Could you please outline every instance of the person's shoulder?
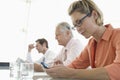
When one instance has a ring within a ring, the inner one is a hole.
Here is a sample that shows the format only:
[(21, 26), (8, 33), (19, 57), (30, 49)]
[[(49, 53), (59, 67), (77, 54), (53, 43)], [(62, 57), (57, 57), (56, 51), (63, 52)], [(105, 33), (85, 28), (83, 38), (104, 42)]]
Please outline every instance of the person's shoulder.
[(49, 49), (48, 48), (47, 53), (51, 54), (55, 54), (55, 52)]
[(77, 45), (81, 44), (80, 45), (82, 44), (81, 40), (77, 38), (73, 38), (72, 40), (72, 44), (79, 44)]
[(82, 42), (78, 39), (77, 38), (73, 38), (70, 42), (68, 46), (66, 47), (71, 48), (76, 47), (77, 48), (83, 46)]
[(74, 42), (80, 42), (80, 39), (76, 38), (72, 38), (72, 42), (76, 43)]
[(120, 32), (120, 27), (114, 27), (110, 24), (106, 24), (105, 26), (107, 29), (107, 30), (112, 32), (112, 34), (119, 34)]
[(120, 33), (120, 28), (115, 28), (113, 29), (114, 33)]
[(120, 38), (120, 28), (113, 28), (112, 31), (112, 37), (115, 36), (113, 37), (118, 37), (119, 36)]

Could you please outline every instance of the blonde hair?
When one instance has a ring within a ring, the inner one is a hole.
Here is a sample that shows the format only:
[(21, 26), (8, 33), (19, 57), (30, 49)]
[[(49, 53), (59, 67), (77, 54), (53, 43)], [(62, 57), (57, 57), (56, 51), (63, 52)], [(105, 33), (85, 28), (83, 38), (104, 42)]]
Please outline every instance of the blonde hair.
[(104, 25), (103, 24), (103, 15), (101, 11), (97, 6), (92, 0), (78, 0), (80, 1), (76, 1), (71, 4), (68, 9), (68, 14), (70, 15), (74, 12), (76, 11), (82, 13), (82, 14), (86, 14), (90, 13), (91, 14), (93, 10), (97, 12), (98, 16), (98, 18), (96, 20), (96, 24), (100, 26)]

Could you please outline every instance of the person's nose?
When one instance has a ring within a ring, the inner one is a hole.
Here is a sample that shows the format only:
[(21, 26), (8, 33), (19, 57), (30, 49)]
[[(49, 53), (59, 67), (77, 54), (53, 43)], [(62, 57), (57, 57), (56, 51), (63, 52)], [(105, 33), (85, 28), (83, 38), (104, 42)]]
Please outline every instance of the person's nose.
[(76, 27), (77, 31), (80, 31), (81, 30), (80, 27)]
[(82, 33), (83, 31), (84, 30), (80, 27), (78, 27), (76, 28), (79, 33)]

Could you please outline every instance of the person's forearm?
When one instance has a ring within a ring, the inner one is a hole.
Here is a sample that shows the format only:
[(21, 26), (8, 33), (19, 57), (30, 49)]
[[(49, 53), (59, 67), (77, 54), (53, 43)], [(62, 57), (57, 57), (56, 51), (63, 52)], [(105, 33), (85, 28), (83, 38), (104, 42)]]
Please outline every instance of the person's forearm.
[(34, 63), (34, 71), (37, 72), (43, 72), (44, 71), (41, 65), (36, 63)]
[(77, 69), (72, 71), (73, 74), (72, 74), (71, 78), (76, 78), (88, 80), (110, 80), (108, 75), (105, 69), (103, 68), (97, 68), (93, 69), (89, 70), (91, 69)]
[(34, 62), (32, 60), (31, 53), (27, 53), (26, 57), (26, 61), (29, 62)]

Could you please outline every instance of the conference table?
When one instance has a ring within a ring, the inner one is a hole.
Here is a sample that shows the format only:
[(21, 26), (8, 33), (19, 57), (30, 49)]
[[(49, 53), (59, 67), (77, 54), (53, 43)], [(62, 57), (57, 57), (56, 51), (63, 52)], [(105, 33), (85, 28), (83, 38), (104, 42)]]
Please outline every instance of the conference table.
[[(53, 78), (48, 75), (44, 72), (34, 72), (34, 75), (32, 79), (24, 79), (27, 80), (78, 80), (76, 79), (67, 79), (57, 78)], [(10, 75), (10, 70), (8, 69), (0, 69), (0, 79), (3, 80), (1, 79), (6, 80), (21, 80), (19, 79), (11, 78)], [(23, 80), (23, 79), (22, 78), (22, 80)]]
[[(21, 77), (17, 78), (11, 77), (10, 73), (11, 73), (10, 69), (12, 68), (8, 67), (11, 65), (7, 62), (8, 63), (0, 63), (0, 80), (78, 80), (80, 79), (69, 79), (57, 78), (53, 78), (49, 76), (46, 72), (35, 72), (33, 73), (33, 77), (30, 79), (22, 79), (24, 78), (21, 79)], [(17, 71), (13, 72), (14, 73)]]

